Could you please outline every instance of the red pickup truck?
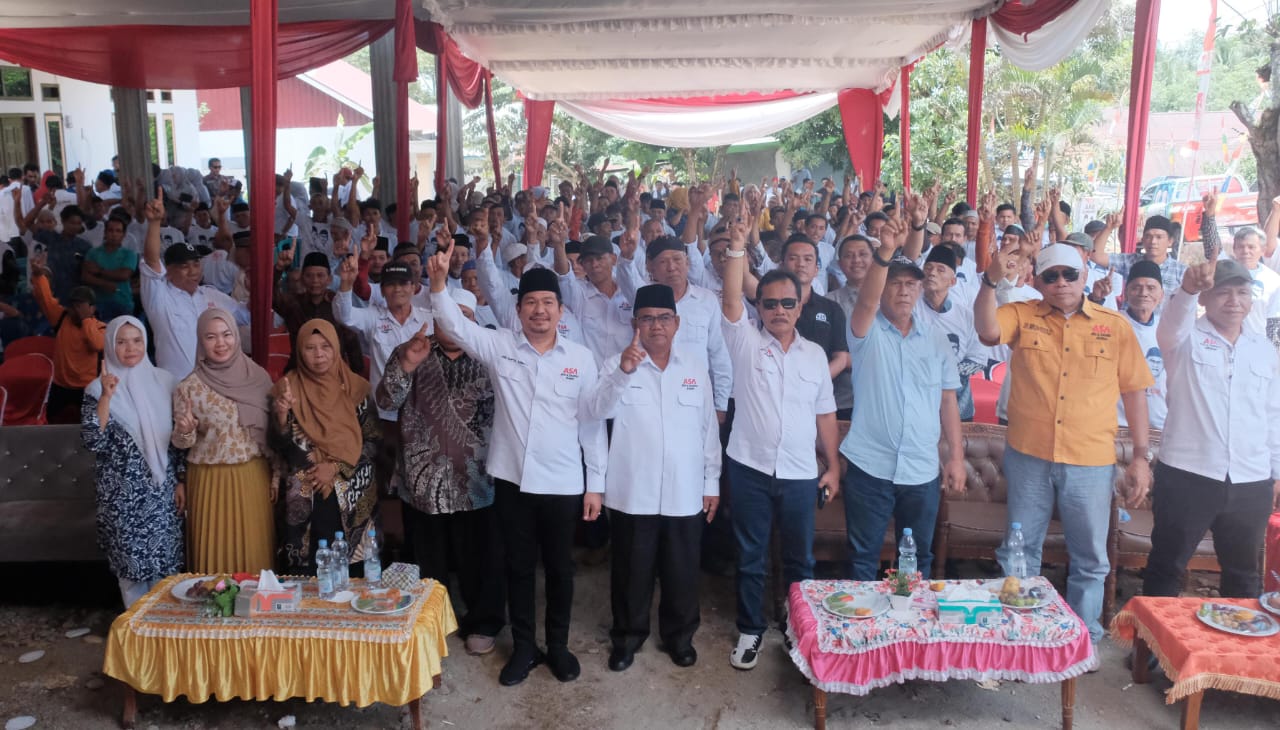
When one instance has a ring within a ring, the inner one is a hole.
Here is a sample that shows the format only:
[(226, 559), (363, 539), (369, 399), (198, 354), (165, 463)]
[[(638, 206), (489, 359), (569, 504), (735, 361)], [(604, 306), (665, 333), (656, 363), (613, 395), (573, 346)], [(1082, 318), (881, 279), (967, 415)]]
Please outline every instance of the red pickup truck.
[(1182, 241), (1200, 241), (1200, 222), (1203, 214), (1202, 196), (1210, 189), (1217, 189), (1220, 203), (1216, 221), (1218, 226), (1232, 231), (1247, 226), (1257, 226), (1259, 219), (1257, 212), (1257, 193), (1249, 188), (1248, 184), (1237, 175), (1216, 175), (1196, 176), (1193, 191), (1190, 178), (1164, 177), (1149, 181), (1140, 193), (1141, 219), (1154, 215), (1163, 215), (1182, 227)]

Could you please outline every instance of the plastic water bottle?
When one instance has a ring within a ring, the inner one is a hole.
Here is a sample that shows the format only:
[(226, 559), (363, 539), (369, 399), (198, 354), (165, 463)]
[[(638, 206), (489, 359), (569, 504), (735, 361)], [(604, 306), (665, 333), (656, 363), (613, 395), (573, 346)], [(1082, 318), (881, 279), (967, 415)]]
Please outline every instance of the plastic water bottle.
[(333, 561), (333, 554), (328, 545), (328, 541), (320, 538), (315, 556), (317, 571), (318, 591), (321, 599), (330, 599), (335, 593), (332, 567)]
[(363, 543), (364, 565), (364, 574), (366, 582), (371, 586), (378, 587), (381, 583), (382, 569), (379, 554), (379, 545), (376, 535), (376, 530), (372, 526), (367, 530)]
[(1012, 522), (1007, 542), (1009, 575), (1022, 580), (1027, 578), (1027, 563), (1025, 551), (1025, 542), (1020, 522)]
[(350, 572), (349, 568), (351, 551), (342, 531), (336, 531), (332, 547), (333, 557), (333, 579), (335, 592), (349, 589), (350, 584)]
[(908, 527), (903, 529), (902, 536), (899, 545), (899, 551), (898, 572), (913, 575), (918, 572), (917, 552), (917, 548), (912, 529)]

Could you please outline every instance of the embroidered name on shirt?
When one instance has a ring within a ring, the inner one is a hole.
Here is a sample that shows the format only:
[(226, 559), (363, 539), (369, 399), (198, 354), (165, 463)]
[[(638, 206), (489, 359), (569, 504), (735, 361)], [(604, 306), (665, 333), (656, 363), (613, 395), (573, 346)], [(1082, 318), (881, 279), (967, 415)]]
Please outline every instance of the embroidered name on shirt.
[(1052, 333), (1051, 329), (1046, 326), (1032, 322), (1027, 322), (1022, 325), (1023, 329), (1029, 330), (1048, 335)]
[(826, 315), (822, 312), (815, 313), (815, 322), (821, 322), (826, 323), (828, 320)]
[(1211, 350), (1216, 351), (1220, 349), (1219, 343), (1215, 340), (1211, 338), (1207, 337), (1201, 342), (1201, 346), (1207, 349)]
[(576, 368), (567, 367), (562, 370), (561, 377), (566, 380), (576, 380), (578, 377), (578, 369)]
[(1104, 338), (1109, 338), (1112, 334), (1109, 326), (1098, 324), (1100, 325), (1094, 325), (1091, 332), (1095, 337)]
[(698, 382), (696, 378), (684, 378), (682, 386), (685, 390), (696, 390), (698, 387)]

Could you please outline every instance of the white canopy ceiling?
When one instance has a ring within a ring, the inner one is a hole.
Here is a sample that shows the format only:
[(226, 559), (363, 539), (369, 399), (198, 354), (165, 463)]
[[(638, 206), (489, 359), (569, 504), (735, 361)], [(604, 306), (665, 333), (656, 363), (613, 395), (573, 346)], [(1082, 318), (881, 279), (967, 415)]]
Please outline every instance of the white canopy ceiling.
[(996, 0), (802, 0), (780, 3), (775, 0), (561, 0), (553, 4), (538, 0), (422, 0), (428, 15), (446, 28), (464, 52), (533, 99), (575, 100), (697, 96), (754, 91), (832, 91), (849, 88), (887, 89), (901, 66), (966, 31), (969, 21), (994, 11), (1001, 3)]
[[(196, 25), (217, 26), (246, 25), (249, 18), (249, 0), (0, 0), (0, 27), (15, 28), (75, 27), (117, 25)], [(370, 20), (393, 18), (394, 0), (278, 0), (280, 23), (352, 19)]]

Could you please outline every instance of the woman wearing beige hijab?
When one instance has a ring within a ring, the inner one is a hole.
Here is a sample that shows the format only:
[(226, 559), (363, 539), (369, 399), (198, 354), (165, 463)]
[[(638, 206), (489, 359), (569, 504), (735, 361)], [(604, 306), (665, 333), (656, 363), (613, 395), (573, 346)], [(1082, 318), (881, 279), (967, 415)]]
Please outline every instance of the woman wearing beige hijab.
[(373, 478), (373, 457), (378, 448), (380, 424), (368, 381), (352, 372), (344, 359), (336, 328), (327, 320), (311, 319), (299, 327), (295, 345), (298, 367), (277, 382), (273, 392), (273, 428), (276, 450), (286, 463), (282, 558), (289, 573), (315, 573), (314, 548), (319, 539), (333, 540), (336, 532), (342, 531), (351, 549), (347, 557), (354, 575), (362, 575), (363, 537), (376, 518), (377, 496)]
[(272, 384), (268, 373), (243, 353), (235, 319), (228, 311), (214, 308), (204, 311), (197, 323), (198, 351), (196, 369), (179, 384), (173, 395), (174, 426), (171, 443), (179, 449), (187, 449), (188, 569), (201, 573), (255, 572), (274, 567), (275, 548), (272, 504), (277, 491), (271, 473), (267, 441), (269, 424), (268, 399)]

